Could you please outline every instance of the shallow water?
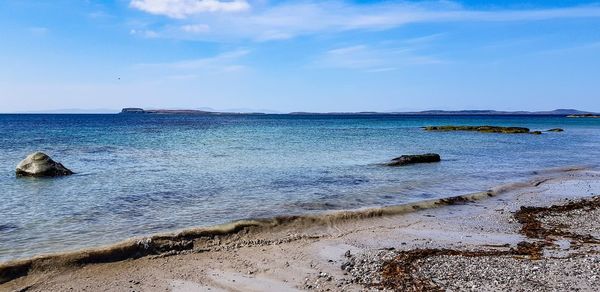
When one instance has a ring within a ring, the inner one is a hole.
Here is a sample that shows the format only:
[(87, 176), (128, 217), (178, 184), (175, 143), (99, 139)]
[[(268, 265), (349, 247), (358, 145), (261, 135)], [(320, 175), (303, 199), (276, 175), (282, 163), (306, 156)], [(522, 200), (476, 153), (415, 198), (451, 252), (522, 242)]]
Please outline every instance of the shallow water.
[[(333, 116), (258, 115), (194, 116), (141, 115), (0, 115), (0, 261), (50, 252), (70, 250), (111, 243), (130, 237), (196, 226), (212, 225), (242, 218), (263, 217), (396, 204), (485, 190), (499, 184), (528, 178), (536, 171), (549, 168), (578, 165), (598, 165), (600, 155), (600, 119), (576, 119), (542, 116)], [(14, 173), (15, 165), (28, 154), (37, 150), (43, 151), (78, 173), (72, 176), (54, 179), (16, 179)], [(536, 130), (564, 127), (565, 132), (538, 135), (516, 134), (491, 134), (467, 132), (425, 132), (420, 126), (445, 124), (523, 126)], [(380, 166), (384, 162), (401, 154), (435, 152), (441, 154), (443, 162), (395, 168)]]

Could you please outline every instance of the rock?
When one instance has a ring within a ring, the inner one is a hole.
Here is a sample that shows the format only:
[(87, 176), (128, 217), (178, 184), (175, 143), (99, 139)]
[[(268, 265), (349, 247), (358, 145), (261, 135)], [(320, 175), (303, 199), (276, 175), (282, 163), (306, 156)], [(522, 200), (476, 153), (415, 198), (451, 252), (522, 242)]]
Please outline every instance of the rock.
[(555, 128), (547, 130), (547, 132), (562, 132), (565, 130), (561, 128)]
[(70, 175), (74, 173), (65, 167), (60, 163), (53, 161), (49, 156), (44, 153), (40, 152), (36, 152), (29, 155), (22, 161), (17, 165), (16, 170), (16, 176), (48, 177), (61, 176)]
[(393, 160), (385, 165), (389, 166), (401, 166), (410, 164), (423, 163), (439, 162), (441, 159), (439, 154), (431, 153), (426, 154), (412, 155), (403, 155), (399, 157), (392, 159)]
[(428, 126), (423, 128), (428, 131), (474, 131), (486, 133), (530, 133), (530, 129), (522, 127), (510, 127), (488, 126)]
[(533, 131), (531, 132), (530, 133), (530, 134), (539, 135), (543, 134), (542, 133), (541, 131)]

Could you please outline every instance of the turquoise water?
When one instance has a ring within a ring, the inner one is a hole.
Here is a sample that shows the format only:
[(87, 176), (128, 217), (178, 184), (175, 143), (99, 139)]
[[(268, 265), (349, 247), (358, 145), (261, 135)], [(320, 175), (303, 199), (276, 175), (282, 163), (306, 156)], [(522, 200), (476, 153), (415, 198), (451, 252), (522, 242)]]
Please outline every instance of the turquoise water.
[[(323, 211), (389, 205), (485, 190), (498, 184), (529, 178), (535, 171), (556, 167), (598, 164), (600, 155), (600, 119), (570, 119), (561, 117), (535, 116), (352, 116), (241, 115), (236, 116), (94, 115), (0, 115), (0, 261), (117, 242), (125, 238), (190, 227), (212, 225), (237, 219), (311, 213)], [(53, 179), (16, 179), (14, 173), (15, 165), (28, 154), (38, 150), (44, 151), (77, 173), (73, 176)], [(561, 126), (566, 132), (538, 135), (516, 134), (490, 134), (466, 132), (425, 132), (420, 126), (445, 124), (523, 126), (539, 131)], [(394, 157), (404, 154), (434, 152), (442, 156), (443, 162), (394, 168), (379, 165)]]

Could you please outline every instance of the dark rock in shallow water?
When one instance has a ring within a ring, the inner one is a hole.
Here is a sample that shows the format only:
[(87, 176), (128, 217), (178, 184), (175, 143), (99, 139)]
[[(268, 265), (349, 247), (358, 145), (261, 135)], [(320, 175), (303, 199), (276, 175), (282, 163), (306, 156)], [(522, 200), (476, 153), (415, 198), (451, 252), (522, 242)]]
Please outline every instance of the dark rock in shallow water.
[(53, 161), (49, 156), (44, 153), (40, 152), (36, 152), (31, 154), (18, 164), (16, 168), (16, 175), (19, 176), (46, 177), (62, 176), (69, 175), (73, 174), (73, 172), (65, 167), (60, 163)]
[(530, 134), (539, 135), (543, 134), (542, 133), (541, 131), (533, 131), (531, 132), (530, 133)]
[(5, 224), (0, 224), (0, 232), (5, 231), (11, 231), (18, 228), (17, 225), (9, 223)]
[(562, 132), (565, 130), (561, 128), (555, 128), (547, 130), (549, 132)]
[(488, 126), (429, 126), (424, 128), (425, 130), (430, 131), (474, 131), (488, 133), (530, 133), (530, 129), (522, 127), (510, 127)]
[(403, 155), (399, 157), (392, 159), (393, 160), (385, 165), (389, 166), (400, 166), (419, 163), (426, 163), (437, 162), (441, 161), (440, 155), (433, 153), (426, 153), (428, 154), (412, 155)]

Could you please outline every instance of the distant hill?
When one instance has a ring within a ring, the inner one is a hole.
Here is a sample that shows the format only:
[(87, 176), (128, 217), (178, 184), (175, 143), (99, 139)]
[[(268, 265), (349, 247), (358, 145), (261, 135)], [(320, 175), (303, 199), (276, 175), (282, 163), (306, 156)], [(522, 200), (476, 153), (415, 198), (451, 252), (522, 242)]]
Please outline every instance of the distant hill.
[(550, 111), (506, 111), (484, 110), (466, 110), (454, 111), (434, 110), (415, 112), (410, 112), (413, 114), (422, 114), (445, 115), (567, 115), (582, 114), (586, 114), (591, 113), (574, 109), (557, 109)]
[[(289, 115), (380, 115), (384, 114), (393, 115), (550, 115), (561, 116), (584, 115), (595, 115), (595, 113), (571, 109), (557, 109), (552, 111), (506, 111), (484, 110), (463, 110), (457, 111), (435, 110), (408, 112), (328, 112), (324, 113), (312, 112), (290, 112)], [(255, 112), (225, 112), (205, 110), (181, 109), (155, 109), (147, 110), (140, 108), (123, 108), (120, 114), (171, 114), (194, 115), (220, 115), (243, 114), (265, 114), (267, 113)]]
[(325, 114), (361, 114), (365, 115), (376, 114), (386, 114), (409, 115), (554, 115), (558, 116), (577, 115), (594, 114), (589, 112), (572, 109), (557, 109), (552, 111), (507, 111), (485, 110), (461, 110), (457, 111), (437, 110), (416, 111), (410, 112), (352, 112), (338, 113), (334, 112), (326, 113), (294, 112), (290, 113), (296, 115)]
[(232, 113), (256, 113), (275, 114), (281, 114), (282, 112), (269, 109), (251, 108), (235, 108), (217, 109), (209, 107), (199, 107), (201, 108), (196, 108), (193, 110), (199, 110), (211, 112)]
[(97, 109), (86, 109), (72, 108), (70, 109), (54, 109), (46, 110), (24, 111), (18, 111), (13, 113), (22, 114), (108, 114), (115, 113), (116, 109), (99, 108)]

